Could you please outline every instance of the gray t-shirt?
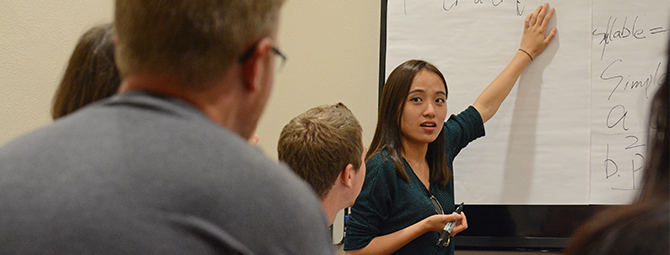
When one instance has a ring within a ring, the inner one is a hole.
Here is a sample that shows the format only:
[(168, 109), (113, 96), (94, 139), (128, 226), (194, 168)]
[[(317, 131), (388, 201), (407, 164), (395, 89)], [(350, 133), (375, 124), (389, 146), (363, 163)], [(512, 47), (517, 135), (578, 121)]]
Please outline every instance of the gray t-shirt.
[(327, 223), (317, 199), (309, 187), (286, 167), (271, 160), (238, 136), (214, 123), (193, 106), (179, 99), (140, 92), (122, 94), (78, 111), (51, 124), (12, 141), (0, 148), (0, 254), (333, 254)]

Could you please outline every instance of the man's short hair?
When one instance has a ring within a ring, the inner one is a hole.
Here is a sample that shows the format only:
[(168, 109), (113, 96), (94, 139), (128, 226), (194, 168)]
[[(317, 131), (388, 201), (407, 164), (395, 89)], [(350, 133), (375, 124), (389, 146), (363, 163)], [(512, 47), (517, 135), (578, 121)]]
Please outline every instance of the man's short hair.
[(311, 185), (319, 197), (323, 198), (335, 182), (339, 174), (348, 164), (352, 164), (356, 172), (363, 163), (361, 158), (364, 148), (362, 142), (362, 127), (351, 111), (342, 102), (334, 105), (315, 107), (294, 118), (284, 126), (279, 139), (278, 148), (278, 154), (279, 160), (286, 162), (296, 173)]
[(285, 0), (116, 0), (114, 27), (118, 38), (116, 57), (117, 65), (123, 78), (140, 73), (161, 73), (175, 75), (181, 82), (196, 87), (222, 77), (227, 69), (238, 60), (243, 53), (257, 41), (264, 37), (272, 36), (278, 22), (279, 9)]

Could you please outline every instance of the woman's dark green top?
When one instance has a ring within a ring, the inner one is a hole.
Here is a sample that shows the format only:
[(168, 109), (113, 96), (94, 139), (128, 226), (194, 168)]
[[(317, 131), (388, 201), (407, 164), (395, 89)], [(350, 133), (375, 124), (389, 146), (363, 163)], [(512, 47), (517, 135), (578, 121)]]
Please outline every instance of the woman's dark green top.
[[(347, 222), (345, 243), (344, 250), (354, 250), (363, 248), (368, 245), (373, 238), (389, 234), (398, 231), (437, 213), (430, 200), (431, 195), (436, 197), (446, 214), (455, 211), (453, 178), (450, 179), (445, 189), (440, 189), (438, 185), (430, 182), (430, 191), (422, 184), (407, 162), (403, 159), (406, 170), (409, 178), (409, 182), (402, 179), (397, 175), (395, 168), (388, 154), (385, 152), (374, 155), (366, 164), (367, 173), (362, 190), (351, 210), (350, 218)], [(455, 157), (468, 143), (485, 134), (482, 120), (480, 115), (474, 107), (470, 106), (464, 111), (457, 115), (452, 115), (445, 123), (444, 127), (446, 143), (446, 160), (448, 168), (453, 170), (453, 161)], [(440, 234), (436, 232), (428, 232), (415, 239), (393, 254), (454, 254), (453, 241), (447, 248), (435, 246)]]

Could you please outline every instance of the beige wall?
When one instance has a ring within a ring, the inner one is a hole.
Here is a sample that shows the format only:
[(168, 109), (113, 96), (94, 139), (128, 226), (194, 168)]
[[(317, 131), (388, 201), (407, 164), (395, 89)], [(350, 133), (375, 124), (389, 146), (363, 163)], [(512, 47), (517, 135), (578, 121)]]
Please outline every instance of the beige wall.
[(70, 0), (66, 1), (46, 0), (2, 0), (0, 4), (0, 145), (28, 131), (50, 123), (50, 105), (52, 97), (71, 53), (80, 35), (93, 25), (111, 21), (112, 11), (112, 0)]
[[(280, 49), (289, 57), (285, 67), (277, 76), (273, 94), (257, 129), (260, 139), (259, 145), (271, 158), (276, 158), (276, 145), (281, 128), (294, 116), (312, 107), (324, 104), (345, 103), (359, 119), (364, 129), (364, 139), (366, 146), (371, 140), (376, 120), (380, 6), (380, 1), (364, 0), (327, 1), (323, 0), (288, 0), (282, 12), (279, 41)], [(113, 0), (72, 0), (66, 1), (44, 0), (5, 0), (0, 3), (0, 145), (35, 128), (51, 123), (50, 106), (52, 97), (72, 51), (80, 35), (93, 25), (111, 21), (113, 14)]]
[(364, 139), (366, 146), (370, 144), (376, 123), (377, 109), (379, 47), (380, 1), (364, 0), (331, 1), (321, 0), (289, 0), (284, 7), (281, 19), (279, 45), (289, 58), (285, 68), (276, 77), (275, 89), (257, 129), (260, 138), (259, 145), (271, 157), (276, 158), (276, 147), (278, 138), (282, 128), (290, 119), (314, 106), (342, 102), (349, 107), (359, 120), (364, 130)]

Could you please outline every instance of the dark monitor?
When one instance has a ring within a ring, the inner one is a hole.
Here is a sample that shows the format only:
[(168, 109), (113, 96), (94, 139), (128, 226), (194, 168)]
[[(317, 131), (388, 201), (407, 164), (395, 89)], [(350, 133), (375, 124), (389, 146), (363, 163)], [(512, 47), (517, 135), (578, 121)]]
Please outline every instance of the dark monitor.
[(541, 250), (558, 251), (564, 248), (567, 243), (568, 239), (577, 228), (597, 213), (613, 206), (607, 205), (466, 205), (464, 211), (468, 221), (468, 229), (455, 236), (453, 240), (457, 249), (470, 250)]

